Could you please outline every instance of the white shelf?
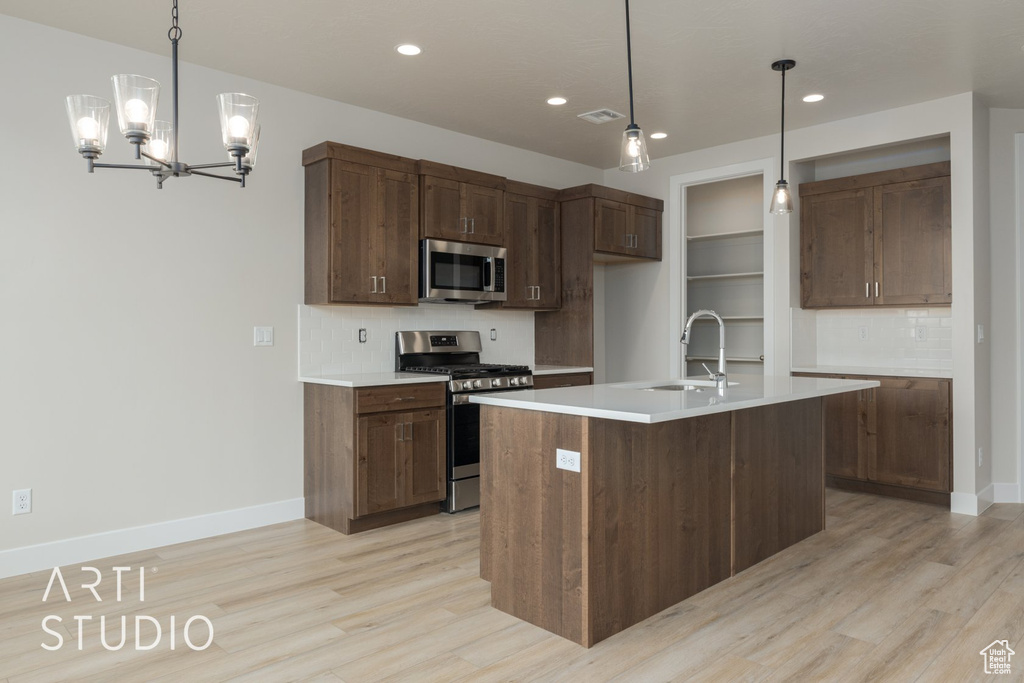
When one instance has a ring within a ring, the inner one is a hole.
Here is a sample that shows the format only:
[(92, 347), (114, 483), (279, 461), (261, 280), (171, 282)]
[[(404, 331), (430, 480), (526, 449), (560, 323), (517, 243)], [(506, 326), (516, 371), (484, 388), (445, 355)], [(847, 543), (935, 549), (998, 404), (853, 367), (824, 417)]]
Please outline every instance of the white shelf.
[[(764, 363), (763, 359), (759, 357), (728, 357), (727, 355), (726, 360), (728, 362), (755, 363)], [(717, 356), (687, 356), (686, 358), (687, 362), (694, 362), (713, 361), (717, 362), (718, 358)]]
[[(737, 322), (748, 321), (755, 322), (764, 320), (764, 316), (727, 316), (721, 316), (722, 320), (727, 322), (730, 321)], [(696, 323), (716, 323), (718, 322), (711, 318), (700, 318), (694, 321)]]
[(763, 272), (745, 272), (741, 273), (730, 273), (711, 275), (687, 276), (687, 281), (701, 281), (718, 280), (744, 278), (763, 277)]
[(686, 239), (690, 242), (694, 242), (716, 240), (763, 235), (763, 229), (754, 229), (748, 230), (700, 235), (687, 235)]

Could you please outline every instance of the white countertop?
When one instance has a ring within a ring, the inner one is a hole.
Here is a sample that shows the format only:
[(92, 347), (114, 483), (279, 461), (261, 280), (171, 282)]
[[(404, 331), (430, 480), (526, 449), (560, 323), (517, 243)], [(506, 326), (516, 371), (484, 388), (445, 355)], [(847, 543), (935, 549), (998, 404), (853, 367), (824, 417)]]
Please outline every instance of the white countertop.
[(305, 383), (313, 383), (349, 387), (364, 387), (409, 384), (447, 382), (449, 376), (438, 374), (399, 372), (387, 372), (383, 373), (373, 373), (313, 376), (300, 376), (299, 381)]
[(879, 382), (870, 380), (843, 380), (823, 378), (798, 378), (785, 376), (729, 375), (729, 381), (737, 383), (727, 389), (726, 397), (719, 397), (714, 387), (698, 391), (645, 391), (637, 387), (665, 384), (677, 380), (660, 380), (581, 386), (543, 390), (533, 390), (474, 395), (469, 400), (480, 404), (645, 423), (653, 423), (773, 404), (877, 387)]
[(582, 367), (551, 365), (535, 365), (532, 371), (533, 375), (550, 375), (580, 373), (588, 373), (593, 372), (593, 367)]
[(872, 376), (946, 378), (952, 379), (952, 370), (936, 368), (915, 368), (840, 366), (820, 366), (793, 367), (792, 372), (823, 374), (846, 374)]

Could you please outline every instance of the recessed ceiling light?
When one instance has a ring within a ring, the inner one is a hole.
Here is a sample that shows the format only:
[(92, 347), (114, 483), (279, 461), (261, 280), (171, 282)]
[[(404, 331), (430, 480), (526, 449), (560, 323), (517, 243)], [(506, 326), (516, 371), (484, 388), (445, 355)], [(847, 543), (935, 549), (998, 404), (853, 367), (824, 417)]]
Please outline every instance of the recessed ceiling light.
[(421, 48), (415, 45), (411, 44), (402, 44), (395, 47), (396, 51), (403, 55), (409, 56), (413, 56), (417, 55), (421, 53)]
[(563, 105), (567, 103), (566, 99), (562, 97), (552, 97), (546, 100), (549, 105), (558, 106)]
[(663, 139), (667, 137), (667, 133), (661, 132), (655, 132), (650, 135), (651, 139)]
[(824, 95), (820, 94), (811, 94), (803, 97), (803, 101), (809, 103), (818, 102), (824, 100)]

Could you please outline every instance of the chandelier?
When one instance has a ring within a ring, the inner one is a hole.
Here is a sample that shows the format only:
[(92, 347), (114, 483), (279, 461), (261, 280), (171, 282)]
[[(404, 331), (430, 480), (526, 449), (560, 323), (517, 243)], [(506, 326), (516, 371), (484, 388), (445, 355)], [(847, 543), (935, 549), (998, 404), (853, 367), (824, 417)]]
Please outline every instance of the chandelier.
[[(238, 93), (221, 93), (217, 97), (223, 143), (230, 159), (226, 162), (191, 165), (178, 160), (178, 45), (182, 32), (178, 25), (178, 0), (173, 0), (172, 24), (167, 34), (172, 46), (172, 122), (155, 120), (160, 88), (158, 81), (143, 76), (126, 74), (111, 76), (120, 131), (134, 148), (134, 159), (146, 158), (153, 163), (131, 164), (108, 164), (95, 162), (106, 147), (111, 104), (108, 100), (90, 95), (71, 95), (66, 98), (67, 111), (76, 150), (86, 159), (88, 172), (92, 173), (95, 168), (110, 168), (146, 170), (156, 177), (159, 189), (167, 178), (195, 175), (234, 181), (245, 187), (245, 179), (255, 165), (260, 128), (257, 123), (259, 102), (254, 96)], [(217, 168), (233, 168), (234, 176), (211, 173), (207, 170)]]

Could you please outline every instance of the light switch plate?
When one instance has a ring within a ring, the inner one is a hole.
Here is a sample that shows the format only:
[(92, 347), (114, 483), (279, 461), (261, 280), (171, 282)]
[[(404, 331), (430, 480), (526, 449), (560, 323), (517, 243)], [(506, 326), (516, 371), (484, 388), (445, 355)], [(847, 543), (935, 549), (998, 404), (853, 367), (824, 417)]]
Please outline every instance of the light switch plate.
[(273, 346), (274, 342), (274, 336), (273, 338), (274, 328), (272, 327), (254, 327), (254, 346)]
[(581, 472), (580, 452), (562, 449), (556, 449), (556, 468), (576, 472)]

